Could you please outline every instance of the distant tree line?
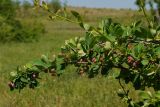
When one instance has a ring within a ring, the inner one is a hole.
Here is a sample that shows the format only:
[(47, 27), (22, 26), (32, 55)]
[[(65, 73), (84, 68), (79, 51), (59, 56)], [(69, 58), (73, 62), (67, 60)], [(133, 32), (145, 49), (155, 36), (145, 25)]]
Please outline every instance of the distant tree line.
[[(39, 39), (39, 35), (42, 35), (40, 34), (45, 32), (44, 25), (37, 21), (33, 18), (31, 19), (27, 17), (31, 17), (36, 16), (31, 9), (33, 9), (30, 7), (33, 7), (33, 3), (32, 3), (27, 0), (0, 0), (0, 43), (7, 42), (15, 41), (18, 42), (27, 42), (36, 41)], [(65, 4), (64, 4), (59, 0), (48, 0), (48, 4), (53, 11), (56, 12), (63, 7), (67, 5)], [(29, 26), (32, 25), (32, 27)]]

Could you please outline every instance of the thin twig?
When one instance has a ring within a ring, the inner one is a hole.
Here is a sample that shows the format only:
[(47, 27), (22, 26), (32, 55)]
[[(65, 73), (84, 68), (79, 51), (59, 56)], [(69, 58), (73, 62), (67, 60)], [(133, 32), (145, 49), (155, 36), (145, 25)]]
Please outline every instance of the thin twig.
[(142, 0), (140, 0), (141, 4), (140, 2), (141, 6), (140, 4), (141, 7), (140, 7), (147, 21), (149, 26), (152, 27), (152, 25), (151, 25), (149, 17), (147, 15), (145, 7), (144, 8)]
[(127, 40), (131, 43), (138, 43), (151, 44), (151, 43), (154, 44), (160, 44), (160, 40), (147, 40), (149, 41), (145, 40), (147, 41), (141, 40), (137, 40), (129, 39)]

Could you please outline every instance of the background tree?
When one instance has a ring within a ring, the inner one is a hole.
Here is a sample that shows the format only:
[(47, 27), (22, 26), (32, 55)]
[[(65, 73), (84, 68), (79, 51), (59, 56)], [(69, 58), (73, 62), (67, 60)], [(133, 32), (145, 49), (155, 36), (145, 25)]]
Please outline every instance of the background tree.
[[(44, 28), (39, 22), (39, 25), (36, 21), (30, 22), (29, 24), (25, 23), (28, 21), (24, 19), (21, 20), (19, 16), (18, 18), (17, 12), (18, 13), (20, 14), (24, 12), (16, 11), (20, 8), (22, 8), (22, 6), (20, 4), (19, 0), (0, 0), (0, 42), (8, 42), (13, 41), (24, 42), (28, 42), (38, 40), (37, 35), (40, 35), (40, 33), (44, 32)], [(33, 25), (31, 28), (30, 25)]]
[(14, 2), (11, 0), (0, 0), (0, 15), (1, 15), (7, 18), (14, 18), (15, 17), (16, 9), (16, 2)]

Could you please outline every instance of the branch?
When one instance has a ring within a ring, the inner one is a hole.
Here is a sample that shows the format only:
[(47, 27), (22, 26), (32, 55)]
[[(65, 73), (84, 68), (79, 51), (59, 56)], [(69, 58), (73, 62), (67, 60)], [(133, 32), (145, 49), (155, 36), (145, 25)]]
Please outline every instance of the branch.
[(145, 40), (147, 41), (141, 40), (140, 39), (138, 40), (129, 39), (126, 41), (129, 41), (129, 43), (138, 43), (151, 44), (160, 44), (160, 40), (147, 40), (149, 41)]

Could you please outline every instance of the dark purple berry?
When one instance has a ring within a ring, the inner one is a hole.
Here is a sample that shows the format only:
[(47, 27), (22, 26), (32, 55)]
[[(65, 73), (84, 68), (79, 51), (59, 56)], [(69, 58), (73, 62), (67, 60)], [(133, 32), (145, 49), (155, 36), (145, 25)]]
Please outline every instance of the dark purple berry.
[(9, 82), (8, 85), (11, 89), (15, 88), (15, 84), (13, 82)]

